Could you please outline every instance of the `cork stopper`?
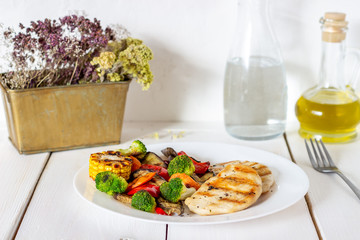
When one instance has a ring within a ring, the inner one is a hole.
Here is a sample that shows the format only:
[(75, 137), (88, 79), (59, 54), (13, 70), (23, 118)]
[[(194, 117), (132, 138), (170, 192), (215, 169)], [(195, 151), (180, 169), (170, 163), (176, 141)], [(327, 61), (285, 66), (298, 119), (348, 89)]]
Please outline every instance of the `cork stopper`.
[(326, 12), (324, 16), (325, 19), (336, 21), (341, 21), (341, 22), (345, 21), (346, 15), (347, 14), (335, 12)]
[(326, 42), (335, 42), (333, 43), (340, 42), (344, 40), (345, 40), (348, 21), (345, 21), (346, 15), (347, 14), (335, 12), (326, 12), (324, 16), (320, 19), (320, 23), (322, 23), (322, 40)]

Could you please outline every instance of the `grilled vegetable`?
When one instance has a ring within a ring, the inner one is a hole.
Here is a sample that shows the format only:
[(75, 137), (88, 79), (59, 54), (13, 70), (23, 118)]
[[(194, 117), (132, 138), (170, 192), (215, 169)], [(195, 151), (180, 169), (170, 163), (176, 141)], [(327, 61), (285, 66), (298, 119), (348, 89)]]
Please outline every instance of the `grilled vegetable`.
[(137, 187), (150, 181), (156, 174), (156, 172), (150, 172), (146, 174), (135, 179), (131, 182), (129, 183), (127, 191), (129, 191)]
[[(148, 182), (154, 185), (160, 186), (162, 183), (167, 182), (165, 179), (157, 174), (153, 175), (155, 176)], [(149, 173), (149, 172), (153, 172), (158, 173), (154, 170), (146, 169), (139, 169), (133, 173), (133, 177), (136, 178), (143, 176)]]
[(162, 208), (158, 207), (156, 207), (155, 212), (160, 215), (168, 215)]
[(196, 173), (193, 173), (191, 176), (193, 179), (194, 180), (198, 183), (201, 183), (199, 184), (203, 183), (200, 178)]
[(199, 175), (206, 173), (210, 165), (210, 163), (208, 162), (199, 162), (194, 159), (190, 157), (183, 151), (182, 151), (177, 154), (180, 156), (185, 155), (189, 157), (192, 161), (195, 167), (195, 173), (197, 174), (201, 174)]
[(131, 173), (132, 172), (138, 170), (141, 166), (141, 162), (135, 157), (133, 156), (129, 156), (132, 160), (133, 165), (132, 163)]
[(170, 147), (168, 147), (162, 150), (161, 151), (168, 160), (172, 160), (174, 158), (178, 155), (176, 151), (172, 148)]
[(89, 164), (89, 175), (94, 181), (96, 176), (99, 172), (110, 171), (122, 177), (126, 180), (128, 180), (130, 176), (132, 166), (132, 162), (131, 158), (126, 157), (122, 156), (119, 152), (113, 151), (106, 151), (98, 153), (94, 153), (90, 155)]
[(166, 180), (157, 174), (149, 181), (149, 183), (159, 186), (161, 186), (162, 183), (167, 182)]
[(147, 151), (147, 150), (144, 144), (139, 140), (134, 140), (136, 141), (133, 141), (129, 147), (130, 148), (124, 149), (118, 149), (117, 151), (121, 153), (122, 155), (127, 156), (134, 156), (138, 158), (138, 159), (142, 159), (145, 155)]
[(162, 196), (167, 200), (171, 202), (175, 203), (181, 200), (185, 200), (188, 196), (189, 197), (196, 192), (195, 188), (191, 187), (192, 188), (187, 188), (186, 186), (180, 178), (174, 178), (167, 182), (163, 183), (160, 187), (160, 191)]
[(142, 185), (132, 189), (126, 193), (131, 196), (135, 194), (137, 192), (141, 190), (145, 190), (149, 192), (151, 196), (155, 197), (153, 198), (158, 198), (160, 193), (160, 187), (158, 186), (147, 183), (146, 183)]
[(115, 193), (122, 193), (126, 191), (128, 184), (126, 180), (122, 177), (114, 173), (109, 171), (104, 171), (106, 172), (101, 172), (97, 174), (95, 179), (96, 187), (99, 191), (104, 192), (110, 195), (112, 195)]
[(142, 176), (143, 176), (149, 173), (150, 172), (156, 172), (156, 171), (148, 169), (143, 169), (141, 168), (133, 172), (132, 176), (134, 179), (139, 177)]
[(209, 172), (205, 173), (202, 177), (201, 175), (200, 182), (202, 183), (206, 182), (208, 179), (214, 176), (213, 172)]
[(147, 152), (143, 160), (142, 159), (142, 164), (146, 164), (158, 166), (165, 168), (167, 168), (167, 165), (159, 156), (152, 152)]
[(113, 196), (114, 198), (115, 199), (121, 202), (122, 203), (129, 205), (131, 205), (131, 203), (132, 197), (126, 194), (115, 193)]
[(170, 177), (169, 176), (167, 169), (159, 166), (151, 165), (147, 164), (143, 164), (140, 168), (141, 169), (147, 169), (152, 170), (156, 172), (157, 172), (158, 175), (162, 177), (167, 181), (168, 181)]
[(184, 173), (176, 173), (171, 176), (170, 180), (176, 178), (180, 178), (183, 182), (187, 188), (195, 188), (197, 190), (199, 189), (201, 185), (198, 183), (191, 177)]
[(175, 214), (180, 215), (184, 212), (184, 208), (182, 203), (181, 202), (181, 201), (177, 203), (173, 203), (168, 201), (161, 197), (160, 196), (157, 200), (158, 206), (162, 208), (168, 215), (172, 215)]
[(144, 190), (141, 190), (139, 191), (133, 195), (131, 203), (131, 206), (139, 210), (145, 211), (148, 212), (155, 212), (156, 204), (155, 198), (150, 195), (150, 193)]
[(178, 156), (173, 159), (169, 164), (168, 168), (168, 172), (170, 176), (176, 173), (184, 173), (190, 176), (191, 175), (194, 173), (195, 169), (194, 165), (191, 159), (186, 155), (181, 155), (183, 156)]

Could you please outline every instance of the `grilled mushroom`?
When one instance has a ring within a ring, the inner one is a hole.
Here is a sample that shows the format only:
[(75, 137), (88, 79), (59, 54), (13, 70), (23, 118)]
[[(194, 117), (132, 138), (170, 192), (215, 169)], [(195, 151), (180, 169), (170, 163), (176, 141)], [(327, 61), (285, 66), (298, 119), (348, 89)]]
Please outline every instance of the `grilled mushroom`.
[(203, 183), (201, 179), (197, 174), (193, 173), (191, 176), (194, 180), (200, 184), (202, 184)]
[(114, 199), (115, 199), (121, 202), (122, 203), (129, 205), (131, 205), (131, 203), (132, 197), (128, 195), (124, 194), (116, 193), (113, 195)]
[(161, 197), (160, 196), (157, 200), (159, 207), (160, 207), (169, 215), (176, 214), (181, 215), (183, 212), (183, 207), (181, 202), (175, 203), (170, 202)]
[(201, 176), (200, 180), (203, 184), (205, 182), (210, 178), (214, 176), (215, 176), (213, 172), (208, 172), (206, 173), (202, 176)]
[(161, 151), (168, 160), (170, 161), (177, 156), (177, 152), (172, 148), (170, 147), (168, 147), (162, 150)]

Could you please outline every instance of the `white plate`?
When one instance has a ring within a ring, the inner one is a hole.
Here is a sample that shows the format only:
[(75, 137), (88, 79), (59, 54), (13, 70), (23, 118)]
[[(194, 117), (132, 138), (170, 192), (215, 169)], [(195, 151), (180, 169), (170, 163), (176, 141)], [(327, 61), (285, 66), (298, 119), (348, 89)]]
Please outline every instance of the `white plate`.
[(196, 214), (182, 217), (178, 216), (167, 216), (144, 212), (134, 209), (119, 202), (108, 195), (95, 189), (95, 182), (88, 177), (88, 164), (82, 167), (76, 174), (73, 181), (75, 190), (80, 196), (98, 207), (129, 217), (152, 222), (174, 224), (206, 224), (225, 223), (248, 220), (265, 216), (282, 210), (292, 205), (301, 199), (307, 193), (309, 185), (309, 181), (307, 176), (302, 169), (288, 159), (282, 157), (269, 152), (243, 146), (217, 143), (191, 142), (181, 142), (176, 143), (168, 143), (151, 145), (147, 146), (148, 151), (154, 152), (161, 156), (161, 150), (167, 147), (171, 147), (178, 151), (184, 151), (198, 160), (203, 161), (210, 161), (211, 164), (234, 160), (244, 160), (255, 161), (266, 165), (270, 168), (274, 175), (276, 184), (274, 184), (270, 192), (262, 195), (254, 205), (244, 210), (229, 214), (206, 216), (200, 216)]

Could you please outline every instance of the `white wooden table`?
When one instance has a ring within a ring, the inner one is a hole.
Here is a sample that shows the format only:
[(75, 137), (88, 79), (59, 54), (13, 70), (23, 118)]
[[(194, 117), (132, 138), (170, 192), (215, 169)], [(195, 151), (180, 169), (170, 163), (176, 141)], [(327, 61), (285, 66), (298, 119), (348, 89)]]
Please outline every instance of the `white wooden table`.
[[(118, 146), (107, 146), (59, 152), (28, 155), (20, 155), (7, 138), (7, 129), (0, 129), (0, 175), (2, 179), (0, 183), (0, 239), (119, 239), (127, 237), (134, 239), (167, 239), (171, 240), (184, 239), (309, 239), (360, 239), (360, 201), (338, 176), (321, 174), (312, 169), (305, 148), (303, 140), (298, 136), (296, 126), (289, 127), (285, 135), (269, 141), (241, 141), (227, 135), (221, 123), (165, 123), (125, 123), (123, 129), (122, 144)], [(75, 174), (88, 160), (89, 155), (94, 152), (128, 146), (135, 139), (141, 139), (145, 144), (188, 141), (210, 141), (236, 144), (253, 147), (275, 153), (297, 163), (307, 174), (310, 180), (310, 187), (308, 195), (290, 207), (272, 215), (252, 220), (226, 224), (206, 225), (170, 225), (146, 222), (132, 219), (95, 207), (78, 196), (73, 187), (73, 179)], [(328, 145), (329, 150), (338, 166), (356, 185), (360, 186), (360, 146), (358, 140), (349, 144)], [(181, 138), (173, 139), (172, 135), (184, 131)], [(159, 132), (159, 139), (155, 139), (151, 134)]]

